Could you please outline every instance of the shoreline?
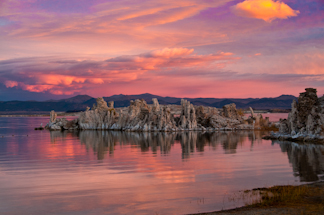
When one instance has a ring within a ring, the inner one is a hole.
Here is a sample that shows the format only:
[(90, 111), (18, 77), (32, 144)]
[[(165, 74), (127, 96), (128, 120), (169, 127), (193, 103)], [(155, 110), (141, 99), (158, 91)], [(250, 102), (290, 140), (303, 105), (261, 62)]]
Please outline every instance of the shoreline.
[[(261, 203), (257, 203), (251, 204), (241, 207), (225, 210), (209, 212), (189, 214), (192, 215), (221, 215), (240, 214), (244, 215), (255, 214), (269, 214), (273, 215), (284, 214), (324, 214), (324, 180), (320, 181), (299, 185), (292, 185), (274, 186), (267, 188), (257, 188), (250, 190), (244, 192), (260, 191), (261, 194), (263, 190), (268, 193), (275, 193), (272, 191), (278, 188), (297, 190), (302, 190), (298, 197), (290, 198), (294, 200), (284, 202), (271, 202), (267, 204)], [(287, 196), (288, 200), (291, 196)], [(263, 196), (263, 194), (260, 195)]]

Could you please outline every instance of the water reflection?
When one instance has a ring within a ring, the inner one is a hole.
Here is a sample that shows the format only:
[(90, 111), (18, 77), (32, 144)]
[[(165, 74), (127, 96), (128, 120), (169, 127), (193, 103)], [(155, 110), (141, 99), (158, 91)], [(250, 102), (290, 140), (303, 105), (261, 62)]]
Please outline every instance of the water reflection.
[(283, 152), (287, 153), (289, 161), (292, 165), (293, 171), (295, 176), (299, 177), (301, 182), (310, 182), (317, 181), (324, 178), (319, 176), (324, 174), (324, 146), (318, 145), (301, 145), (296, 143), (286, 142), (276, 142), (279, 143), (282, 151)]
[(147, 152), (151, 150), (154, 154), (159, 152), (162, 154), (168, 154), (175, 143), (180, 143), (182, 150), (182, 158), (185, 159), (189, 158), (191, 153), (196, 152), (204, 152), (206, 146), (210, 147), (214, 150), (216, 150), (217, 146), (221, 145), (225, 154), (235, 154), (238, 146), (243, 144), (248, 139), (251, 143), (251, 148), (253, 148), (254, 142), (261, 143), (264, 133), (260, 132), (250, 132), (246, 131), (234, 132), (218, 132), (214, 133), (202, 132), (190, 132), (172, 133), (150, 132), (146, 133), (144, 132), (140, 133), (109, 131), (89, 131), (68, 132), (54, 131), (50, 134), (52, 144), (56, 144), (58, 140), (61, 140), (65, 138), (69, 135), (75, 136), (80, 140), (81, 144), (85, 146), (87, 150), (91, 149), (97, 153), (99, 161), (100, 160), (104, 159), (107, 153), (110, 155), (114, 153), (115, 147), (117, 145), (129, 145), (140, 148), (142, 152)]
[[(132, 147), (139, 148), (143, 153), (151, 151), (153, 154), (160, 153), (163, 155), (169, 154), (175, 143), (180, 143), (182, 152), (181, 155), (184, 160), (189, 159), (194, 152), (204, 152), (206, 146), (210, 150), (217, 150), (219, 145), (223, 150), (224, 154), (236, 154), (238, 146), (242, 147), (243, 144), (250, 143), (250, 149), (252, 152), (254, 144), (261, 144), (264, 132), (252, 132), (248, 131), (230, 132), (216, 132), (212, 133), (204, 132), (163, 133), (159, 132), (138, 133), (110, 131), (85, 131), (67, 132), (56, 131), (50, 133), (51, 143), (54, 144), (67, 138), (71, 135), (79, 139), (82, 146), (83, 144), (88, 151), (93, 150), (96, 154), (98, 160), (103, 160), (105, 157), (113, 155), (117, 145), (131, 145)], [(292, 166), (295, 177), (299, 177), (301, 182), (309, 182), (316, 181), (320, 179), (319, 175), (324, 174), (324, 146), (312, 145), (299, 145), (295, 143), (287, 142), (272, 142), (280, 144), (281, 151), (287, 153), (288, 158)]]

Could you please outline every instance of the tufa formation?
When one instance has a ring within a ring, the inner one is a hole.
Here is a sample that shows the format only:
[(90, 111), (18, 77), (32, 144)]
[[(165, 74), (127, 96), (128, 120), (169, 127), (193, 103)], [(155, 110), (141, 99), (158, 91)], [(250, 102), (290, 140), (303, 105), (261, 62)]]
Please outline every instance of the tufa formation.
[(171, 105), (160, 105), (156, 98), (152, 99), (153, 105), (148, 105), (144, 99), (140, 100), (130, 101), (130, 107), (115, 109), (113, 100), (108, 103), (102, 98), (97, 98), (96, 102), (91, 109), (89, 108), (80, 114), (78, 119), (69, 121), (64, 118), (58, 119), (56, 114), (53, 110), (50, 114), (50, 121), (45, 127), (50, 130), (111, 130), (134, 131), (163, 131), (168, 132), (181, 131), (198, 130), (202, 131), (207, 130), (221, 130), (250, 129), (259, 128), (263, 126), (269, 126), (269, 121), (263, 120), (262, 115), (254, 116), (253, 112), (247, 120), (245, 120), (242, 113), (239, 113), (234, 104), (225, 105), (221, 111), (216, 108), (200, 106), (196, 107), (187, 100), (181, 99), (181, 106)]
[(305, 90), (306, 92), (301, 93), (298, 99), (298, 103), (295, 99), (292, 103), (291, 110), (288, 116), (288, 119), (284, 119), (280, 121), (279, 129), (279, 133), (273, 133), (269, 136), (265, 137), (267, 139), (274, 139), (295, 141), (302, 142), (306, 142), (310, 141), (314, 142), (324, 142), (324, 138), (323, 134), (324, 130), (324, 95), (320, 98), (317, 97), (317, 90), (312, 88), (306, 88)]

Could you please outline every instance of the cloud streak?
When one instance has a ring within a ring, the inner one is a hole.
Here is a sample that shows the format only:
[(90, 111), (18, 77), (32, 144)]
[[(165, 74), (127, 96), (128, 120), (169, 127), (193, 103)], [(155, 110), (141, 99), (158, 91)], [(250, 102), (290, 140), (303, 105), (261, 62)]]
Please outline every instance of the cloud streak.
[(101, 61), (87, 60), (80, 61), (76, 60), (68, 60), (48, 58), (36, 58), (16, 59), (4, 61), (0, 61), (0, 81), (8, 88), (16, 87), (31, 92), (48, 92), (58, 95), (67, 95), (82, 91), (83, 89), (95, 88), (99, 85), (103, 85), (107, 86), (111, 83), (124, 83), (134, 81), (141, 78), (146, 72), (151, 71), (154, 73), (163, 73), (163, 71), (177, 71), (181, 69), (199, 67), (203, 68), (207, 67), (216, 69), (223, 67), (228, 62), (238, 60), (238, 57), (234, 57), (232, 53), (226, 53), (222, 52), (208, 55), (199, 55), (195, 54), (193, 49), (179, 48), (167, 48), (160, 50), (155, 50), (150, 52), (137, 55), (120, 56)]

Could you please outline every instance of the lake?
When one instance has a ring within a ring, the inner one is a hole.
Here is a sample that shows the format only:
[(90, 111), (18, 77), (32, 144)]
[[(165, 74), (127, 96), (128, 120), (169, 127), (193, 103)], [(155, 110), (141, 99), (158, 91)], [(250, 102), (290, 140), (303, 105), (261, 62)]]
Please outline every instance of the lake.
[(302, 145), (286, 142), (274, 142), (260, 138), (267, 133), (249, 131), (204, 133), (200, 132), (166, 133), (135, 133), (104, 131), (61, 132), (35, 131), (34, 128), (49, 121), (48, 117), (30, 117), (22, 118), (14, 117), (12, 118), (0, 118), (0, 214), (184, 214), (213, 211), (238, 207), (244, 205), (245, 201), (237, 197), (242, 190), (275, 185), (295, 185), (324, 179), (324, 147), (310, 144)]

